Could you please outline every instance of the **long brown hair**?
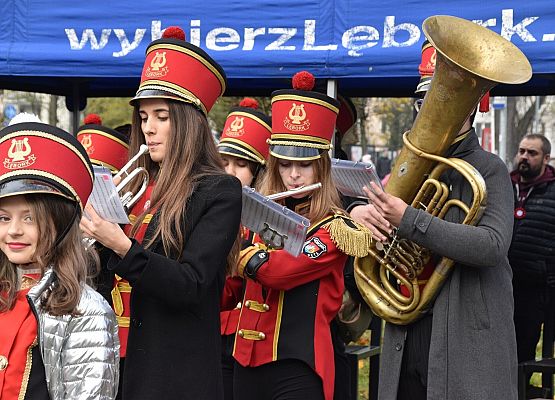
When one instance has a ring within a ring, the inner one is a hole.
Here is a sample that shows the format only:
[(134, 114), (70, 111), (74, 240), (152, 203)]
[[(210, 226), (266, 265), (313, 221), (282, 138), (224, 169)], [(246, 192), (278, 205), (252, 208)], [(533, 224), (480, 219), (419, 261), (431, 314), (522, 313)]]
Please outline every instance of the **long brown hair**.
[[(148, 157), (142, 157), (139, 165), (144, 166), (156, 182), (151, 199), (151, 207), (137, 218), (131, 231), (131, 236), (135, 235), (147, 213), (154, 209), (160, 212), (159, 223), (156, 227), (155, 232), (145, 246), (150, 247), (157, 237), (161, 238), (166, 255), (176, 254), (178, 259), (181, 256), (186, 239), (183, 229), (183, 220), (189, 200), (197, 185), (202, 178), (211, 175), (225, 175), (224, 168), (206, 117), (190, 104), (177, 101), (167, 100), (169, 111), (171, 130), (167, 145), (162, 168)], [(146, 143), (141, 127), (141, 120), (138, 101), (134, 108), (132, 123), (131, 137), (129, 154), (133, 155), (137, 153), (141, 144)], [(240, 243), (237, 239), (228, 258), (228, 265), (233, 265), (238, 255)], [(135, 191), (141, 183), (134, 183)]]
[[(43, 310), (52, 315), (77, 315), (79, 312), (77, 308), (80, 300), (83, 287), (89, 277), (93, 275), (98, 268), (98, 258), (95, 252), (86, 250), (83, 244), (79, 221), (80, 212), (77, 204), (57, 195), (31, 194), (22, 195), (28, 204), (37, 223), (38, 235), (40, 239), (37, 244), (35, 257), (42, 274), (50, 267), (55, 272), (57, 278), (47, 290), (41, 304)], [(13, 306), (17, 289), (17, 280), (16, 265), (10, 262), (4, 253), (0, 252), (0, 289), (5, 295), (0, 297), (0, 312), (5, 311)]]
[[(312, 167), (314, 172), (315, 182), (320, 182), (322, 187), (312, 192), (310, 199), (310, 206), (305, 216), (313, 223), (320, 221), (331, 213), (341, 211), (341, 203), (338, 192), (333, 182), (331, 174), (331, 161), (327, 153), (323, 153), (319, 159), (312, 160)], [(279, 173), (279, 159), (270, 155), (266, 169), (266, 173), (264, 174), (260, 183), (259, 190), (263, 195), (269, 195), (287, 190)]]

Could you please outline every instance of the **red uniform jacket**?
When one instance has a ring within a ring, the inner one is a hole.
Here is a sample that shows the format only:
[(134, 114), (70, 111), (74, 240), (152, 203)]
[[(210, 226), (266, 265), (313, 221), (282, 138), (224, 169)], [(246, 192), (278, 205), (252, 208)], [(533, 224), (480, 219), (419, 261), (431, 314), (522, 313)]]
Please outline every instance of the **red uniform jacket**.
[[(116, 275), (114, 278), (114, 286), (112, 292), (112, 301), (119, 328), (120, 350), (120, 358), (126, 357), (126, 352), (129, 332), (130, 320), (130, 309), (131, 287), (128, 281)], [(133, 207), (129, 216), (131, 223), (138, 216), (142, 214), (144, 210), (150, 208), (150, 199), (155, 183), (151, 181), (143, 195)], [(148, 224), (152, 218), (152, 214), (147, 214), (142, 225), (136, 233), (135, 238), (140, 244), (143, 240)], [(132, 225), (129, 224), (124, 227), (124, 231), (129, 237)]]
[(31, 309), (26, 296), (29, 289), (18, 291), (14, 308), (5, 312), (0, 313), (0, 398), (3, 400), (16, 400), (25, 396), (31, 370), (32, 360), (31, 352), (33, 347), (37, 345), (37, 321)]
[(324, 221), (311, 227), (301, 254), (296, 258), (283, 250), (270, 251), (268, 261), (259, 268), (256, 274), (256, 281), (246, 278), (246, 288), (238, 326), (233, 356), (241, 365), (254, 367), (282, 359), (296, 359), (304, 361), (315, 370), (322, 380), (326, 400), (332, 400), (334, 387), (334, 355), (330, 332), (330, 322), (336, 315), (341, 305), (344, 288), (343, 269), (347, 256), (338, 249), (333, 242), (328, 231), (320, 226), (334, 217), (330, 217)]
[[(221, 311), (220, 315), (221, 325), (221, 335), (231, 335), (236, 333), (237, 326), (239, 319), (241, 303), (243, 299), (244, 291), (244, 279), (239, 277), (227, 277), (223, 289), (220, 305)], [(247, 228), (241, 226), (241, 236), (243, 240), (242, 248), (252, 245), (253, 235)]]
[(244, 282), (243, 278), (237, 277), (227, 277), (225, 282), (220, 305), (222, 311), (220, 312), (221, 328), (221, 335), (228, 335), (235, 334), (236, 331), (240, 313), (240, 304), (242, 300), (243, 292), (243, 286)]

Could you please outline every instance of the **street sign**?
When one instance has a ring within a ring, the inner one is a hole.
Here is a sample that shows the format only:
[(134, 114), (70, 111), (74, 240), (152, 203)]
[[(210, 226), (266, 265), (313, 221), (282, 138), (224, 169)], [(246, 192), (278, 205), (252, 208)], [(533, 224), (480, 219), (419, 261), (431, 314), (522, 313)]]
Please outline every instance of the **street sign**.
[(502, 96), (497, 96), (493, 98), (492, 107), (497, 110), (503, 109), (506, 107), (507, 99), (506, 97)]
[(15, 106), (12, 104), (7, 104), (4, 108), (4, 115), (7, 119), (11, 119), (17, 114), (17, 110)]

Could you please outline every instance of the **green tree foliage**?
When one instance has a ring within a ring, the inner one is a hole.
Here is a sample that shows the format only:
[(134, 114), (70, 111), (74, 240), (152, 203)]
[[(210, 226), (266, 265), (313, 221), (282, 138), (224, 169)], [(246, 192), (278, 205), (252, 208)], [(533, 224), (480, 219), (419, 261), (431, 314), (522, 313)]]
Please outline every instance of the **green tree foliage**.
[(92, 113), (97, 114), (101, 117), (103, 125), (110, 128), (114, 128), (127, 123), (131, 123), (132, 112), (132, 108), (129, 104), (129, 98), (89, 98), (83, 114), (83, 118), (88, 114)]
[(383, 132), (389, 137), (388, 146), (390, 150), (397, 150), (401, 148), (403, 144), (402, 137), (403, 133), (411, 128), (413, 121), (413, 107), (414, 99), (410, 98), (386, 98), (376, 104), (373, 112), (379, 115), (381, 119)]

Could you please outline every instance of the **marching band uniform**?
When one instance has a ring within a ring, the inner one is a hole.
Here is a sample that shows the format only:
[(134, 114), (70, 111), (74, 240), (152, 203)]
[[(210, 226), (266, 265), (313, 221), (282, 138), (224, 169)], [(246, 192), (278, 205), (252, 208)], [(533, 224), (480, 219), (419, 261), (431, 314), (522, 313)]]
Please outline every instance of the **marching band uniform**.
[[(201, 177), (187, 202), (185, 213), (182, 217), (182, 227), (185, 244), (180, 256), (166, 252), (159, 234), (147, 249), (140, 244), (151, 240), (160, 222), (161, 211), (150, 206), (149, 198), (154, 186), (154, 182), (131, 211), (131, 217), (146, 214), (129, 250), (122, 259), (113, 253), (105, 267), (117, 275), (113, 295), (113, 304), (122, 327), (122, 341), (126, 342), (124, 375), (121, 390), (123, 399), (222, 399), (219, 305), (224, 279), (225, 261), (237, 232), (240, 218), (241, 198), (238, 179), (221, 173)], [(142, 99), (163, 99), (190, 104), (205, 116), (225, 89), (225, 74), (219, 65), (203, 50), (185, 41), (182, 29), (170, 27), (165, 30), (163, 38), (154, 41), (148, 46), (140, 85), (132, 104)], [(214, 235), (215, 223), (221, 231)]]
[(15, 306), (8, 312), (0, 313), (0, 324), (2, 328), (0, 332), (0, 398), (8, 400), (17, 399), (49, 399), (45, 370), (37, 340), (37, 320), (30, 306), (27, 296), (29, 288), (18, 290)]
[[(306, 396), (319, 396), (328, 400), (333, 399), (334, 383), (334, 356), (329, 324), (340, 308), (343, 292), (343, 268), (348, 252), (358, 248), (366, 248), (370, 238), (360, 231), (358, 246), (349, 242), (353, 224), (348, 218), (331, 211), (322, 221), (312, 221), (302, 252), (297, 258), (282, 250), (272, 250), (259, 243), (243, 250), (239, 264), (239, 274), (245, 277), (246, 285), (233, 354), (240, 366), (236, 369), (234, 389), (242, 398), (281, 398), (278, 394), (296, 384), (306, 390)], [(313, 160), (327, 156), (338, 110), (338, 101), (327, 96), (311, 91), (311, 87), (295, 85), (299, 90), (282, 90), (272, 93), (272, 134), (270, 142), (270, 155), (289, 160)], [(299, 199), (287, 198), (284, 204), (301, 213), (310, 207), (309, 198)], [(253, 389), (251, 379), (265, 379), (265, 384)]]
[(270, 251), (268, 261), (255, 271), (255, 268), (248, 268), (243, 272), (248, 279), (239, 323), (233, 357), (243, 366), (255, 367), (279, 360), (294, 359), (301, 360), (314, 369), (323, 381), (326, 400), (333, 398), (334, 366), (334, 356), (330, 333), (330, 323), (339, 310), (343, 293), (343, 267), (347, 256), (336, 247), (328, 230), (321, 226), (335, 218), (331, 215), (329, 219), (312, 226), (307, 236), (302, 255), (296, 258), (282, 250)]
[[(249, 98), (244, 98), (237, 107), (232, 108), (226, 120), (218, 146), (218, 151), (223, 154), (244, 159), (257, 165), (256, 169), (253, 173), (253, 185), (256, 180), (258, 174), (265, 164), (269, 153), (269, 147), (267, 142), (271, 134), (271, 119), (259, 110), (256, 100)], [(243, 296), (244, 279), (238, 277), (227, 276), (220, 305), (221, 309), (220, 315), (222, 342), (222, 369), (224, 381), (224, 396), (226, 400), (233, 399), (233, 373), (234, 363), (232, 352)], [(241, 233), (244, 248), (252, 244), (252, 235), (250, 231), (243, 227)]]
[[(4, 400), (27, 399), (49, 399), (53, 400), (75, 398), (113, 399), (116, 395), (119, 369), (119, 345), (115, 318), (109, 306), (100, 295), (89, 286), (84, 285), (78, 307), (79, 315), (52, 316), (42, 308), (48, 291), (58, 278), (54, 268), (47, 269), (42, 277), (40, 267), (36, 272), (28, 271), (22, 275), (13, 308), (0, 313), (0, 398)], [(0, 197), (34, 193), (61, 196), (73, 201), (75, 205), (75, 217), (87, 201), (93, 185), (92, 167), (84, 149), (72, 135), (58, 128), (40, 123), (29, 122), (15, 124), (0, 131), (0, 154), (5, 161), (0, 166)]]

